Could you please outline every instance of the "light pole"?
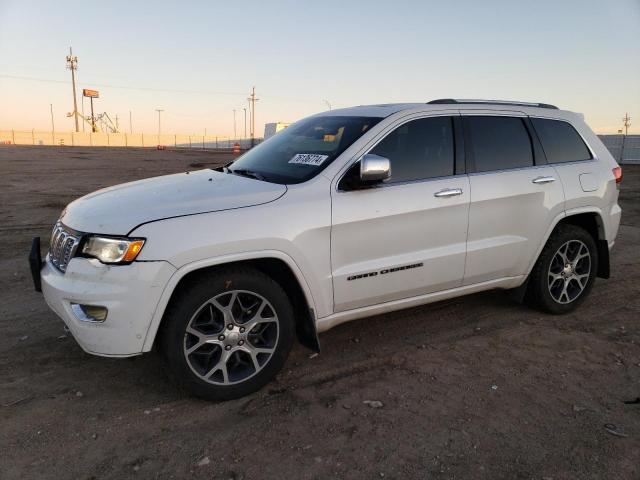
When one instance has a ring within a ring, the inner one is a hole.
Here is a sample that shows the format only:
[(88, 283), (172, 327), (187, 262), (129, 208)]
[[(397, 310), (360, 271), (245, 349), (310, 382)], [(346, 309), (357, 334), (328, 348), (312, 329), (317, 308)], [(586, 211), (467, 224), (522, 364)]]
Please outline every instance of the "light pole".
[(50, 104), (51, 121), (52, 127), (52, 145), (56, 144), (55, 143), (55, 131), (54, 118), (52, 104)]
[(154, 110), (158, 112), (158, 145), (160, 145), (161, 126), (161, 113), (165, 110), (161, 109), (156, 109)]
[(233, 116), (234, 134), (234, 140), (237, 139), (236, 121), (236, 109), (233, 109)]
[(247, 110), (248, 109), (244, 108), (244, 136), (245, 140), (247, 136)]

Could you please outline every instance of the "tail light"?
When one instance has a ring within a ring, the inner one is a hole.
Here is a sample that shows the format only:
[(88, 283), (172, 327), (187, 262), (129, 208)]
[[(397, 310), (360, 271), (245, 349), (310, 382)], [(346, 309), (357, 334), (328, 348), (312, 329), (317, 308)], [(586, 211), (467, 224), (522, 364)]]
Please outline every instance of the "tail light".
[(621, 184), (622, 180), (622, 170), (620, 166), (618, 166), (612, 169), (615, 179), (615, 181), (617, 185)]

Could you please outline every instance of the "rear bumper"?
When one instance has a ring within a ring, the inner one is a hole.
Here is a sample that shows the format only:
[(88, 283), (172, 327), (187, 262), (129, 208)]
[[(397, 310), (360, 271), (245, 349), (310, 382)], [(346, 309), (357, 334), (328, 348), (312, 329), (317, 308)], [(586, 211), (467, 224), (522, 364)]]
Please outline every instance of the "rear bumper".
[[(46, 303), (65, 323), (80, 346), (88, 353), (103, 356), (125, 357), (142, 353), (144, 340), (159, 299), (175, 268), (167, 262), (137, 262), (124, 266), (113, 266), (105, 265), (93, 259), (75, 258), (70, 261), (64, 274), (53, 267), (47, 256), (40, 274), (42, 289)], [(72, 309), (72, 304), (78, 304), (107, 307), (108, 311), (106, 319), (101, 322), (88, 321)]]

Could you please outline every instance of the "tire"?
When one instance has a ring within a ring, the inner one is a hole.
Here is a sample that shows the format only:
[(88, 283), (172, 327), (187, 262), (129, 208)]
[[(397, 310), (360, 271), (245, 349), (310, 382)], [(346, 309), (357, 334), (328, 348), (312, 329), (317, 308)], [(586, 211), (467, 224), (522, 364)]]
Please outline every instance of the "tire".
[(584, 299), (590, 291), (594, 283), (598, 267), (598, 256), (596, 243), (592, 236), (585, 230), (577, 226), (568, 224), (558, 226), (551, 235), (540, 255), (531, 273), (529, 284), (529, 300), (543, 311), (553, 314), (564, 314), (573, 311)]
[(172, 299), (163, 317), (159, 340), (160, 352), (166, 363), (169, 375), (178, 385), (198, 397), (218, 401), (238, 398), (257, 391), (274, 378), (283, 366), (292, 347), (295, 329), (295, 323), (292, 306), (287, 295), (280, 285), (260, 271), (242, 267), (230, 267), (203, 273), (186, 281)]

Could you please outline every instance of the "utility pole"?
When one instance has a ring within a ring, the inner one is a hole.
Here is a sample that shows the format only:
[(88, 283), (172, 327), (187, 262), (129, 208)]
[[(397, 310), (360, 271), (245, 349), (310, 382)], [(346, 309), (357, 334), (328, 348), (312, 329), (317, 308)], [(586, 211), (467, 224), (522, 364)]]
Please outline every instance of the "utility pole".
[(236, 109), (233, 109), (234, 133), (234, 141), (237, 137), (236, 122)]
[(247, 110), (248, 109), (244, 108), (244, 136), (243, 138), (247, 139)]
[(628, 113), (625, 113), (625, 117), (623, 119), (623, 124), (625, 131), (625, 136), (629, 135), (628, 134), (628, 129), (631, 125), (631, 117), (628, 116)]
[(254, 146), (255, 138), (255, 102), (259, 100), (256, 96), (255, 91), (255, 87), (253, 87), (252, 92), (250, 96), (247, 100), (249, 101), (250, 107), (250, 124), (251, 144), (252, 148)]
[(132, 124), (132, 113), (130, 109), (129, 112), (129, 119), (130, 127), (130, 131), (131, 135), (133, 133)]
[(55, 143), (55, 131), (54, 118), (52, 104), (50, 104), (51, 121), (52, 127), (52, 145), (56, 144)]
[(165, 110), (161, 109), (156, 109), (156, 110), (158, 113), (158, 144), (160, 144), (161, 126), (161, 113)]
[(75, 122), (75, 128), (76, 132), (79, 132), (79, 125), (77, 115), (78, 115), (76, 94), (75, 73), (77, 69), (77, 57), (72, 55), (72, 47), (69, 48), (69, 54), (66, 58), (67, 64), (67, 68), (71, 70), (72, 77), (73, 99), (73, 115)]
[(327, 100), (325, 100), (327, 99), (323, 100), (328, 107), (330, 112), (332, 109), (331, 103)]

